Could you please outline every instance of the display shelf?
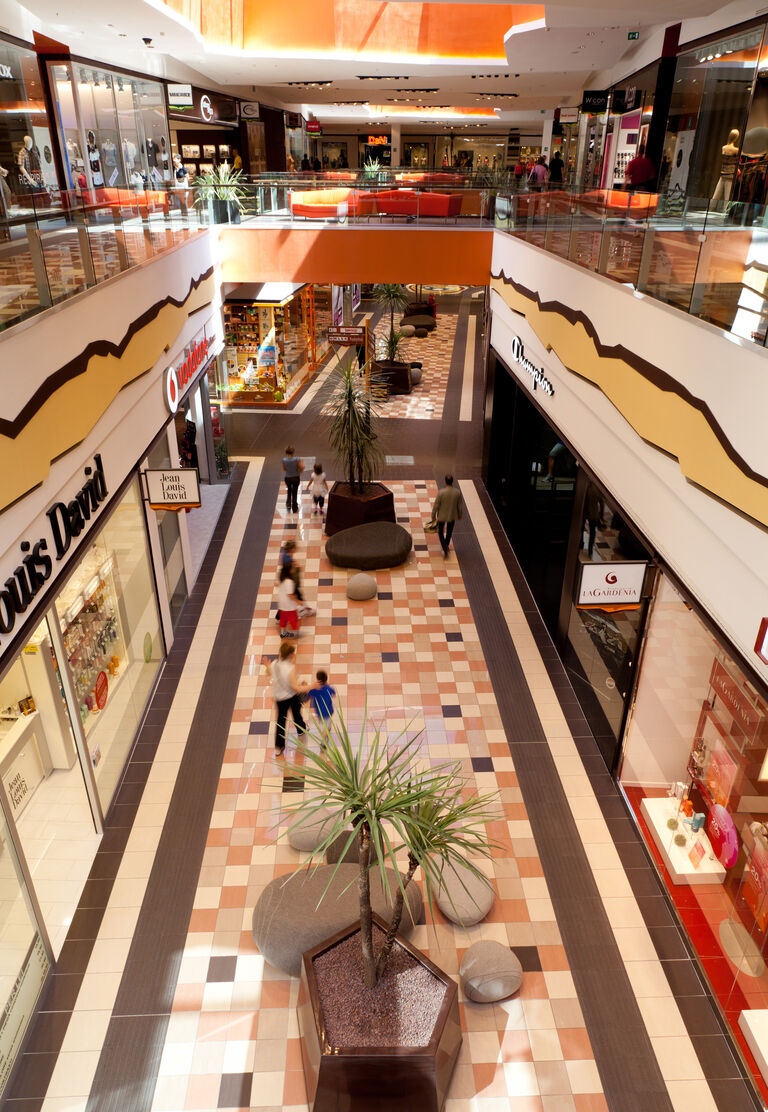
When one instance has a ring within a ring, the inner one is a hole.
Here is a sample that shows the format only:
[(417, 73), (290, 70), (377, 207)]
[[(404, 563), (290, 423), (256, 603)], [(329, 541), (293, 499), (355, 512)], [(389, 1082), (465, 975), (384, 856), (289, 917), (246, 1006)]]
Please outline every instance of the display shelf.
[[(673, 884), (702, 885), (722, 884), (726, 875), (726, 870), (714, 856), (709, 840), (703, 831), (692, 834), (679, 815), (679, 801), (674, 798), (664, 796), (660, 797), (645, 797), (641, 803), (641, 810), (657, 848), (661, 854)], [(689, 856), (691, 850), (697, 842), (704, 852), (698, 866), (694, 866)], [(676, 833), (686, 833), (686, 846), (675, 845), (674, 838)], [(673, 831), (667, 825), (668, 819), (679, 819), (679, 827)]]
[(752, 1054), (764, 1079), (768, 1082), (768, 1009), (751, 1009), (742, 1011), (739, 1017), (739, 1026), (744, 1036)]
[(57, 603), (60, 616), (60, 626), (68, 664), (86, 736), (103, 707), (104, 680), (110, 677), (114, 682), (125, 662), (125, 648), (113, 578), (114, 557), (110, 557), (94, 575), (90, 575), (86, 582), (83, 576), (70, 585)]

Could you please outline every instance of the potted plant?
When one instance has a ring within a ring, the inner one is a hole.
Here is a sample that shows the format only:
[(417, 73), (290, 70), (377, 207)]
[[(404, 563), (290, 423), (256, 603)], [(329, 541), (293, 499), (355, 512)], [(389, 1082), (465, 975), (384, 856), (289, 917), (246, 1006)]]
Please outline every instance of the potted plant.
[(402, 313), (408, 307), (410, 300), (406, 290), (400, 283), (377, 284), (374, 289), (373, 298), (376, 303), (385, 307), (389, 312), (389, 331), (386, 337), (386, 359), (375, 361), (376, 372), (387, 385), (389, 393), (396, 394), (410, 393), (411, 387), (409, 364), (397, 359), (399, 345), (403, 337), (402, 333), (395, 327), (395, 312)]
[(329, 443), (344, 471), (345, 479), (334, 483), (329, 495), (325, 526), (326, 534), (330, 536), (343, 529), (373, 521), (396, 521), (392, 491), (373, 479), (382, 465), (382, 455), (379, 447), (377, 425), (383, 391), (379, 378), (369, 363), (359, 370), (355, 361), (349, 358), (339, 358), (331, 373), (332, 391), (324, 409), (329, 418)]
[[(461, 1044), (456, 983), (398, 934), (408, 889), (419, 869), (430, 908), (447, 867), (463, 867), (490, 883), (468, 855), (491, 856), (485, 825), (497, 817), (495, 796), (478, 794), (463, 778), (460, 761), (432, 765), (419, 757), (420, 733), (408, 740), (405, 731), (392, 743), (380, 727), (367, 740), (365, 720), (358, 740), (351, 738), (342, 713), (314, 727), (297, 742), (295, 759), (288, 773), (304, 780), (303, 797), (287, 807), (292, 827), (330, 812), (319, 854), (341, 836), (345, 852), (356, 845), (359, 918), (346, 929), (303, 955), (298, 1011), (303, 1063), (311, 1112), (326, 1112), (343, 1106), (347, 1112), (394, 1112), (406, 1108), (440, 1112)], [(392, 910), (388, 923), (371, 913), (370, 877), (376, 870)]]
[(196, 193), (195, 204), (208, 206), (211, 211), (213, 223), (239, 223), (244, 209), (244, 200), (247, 195), (242, 182), (242, 169), (233, 170), (226, 162), (194, 178)]

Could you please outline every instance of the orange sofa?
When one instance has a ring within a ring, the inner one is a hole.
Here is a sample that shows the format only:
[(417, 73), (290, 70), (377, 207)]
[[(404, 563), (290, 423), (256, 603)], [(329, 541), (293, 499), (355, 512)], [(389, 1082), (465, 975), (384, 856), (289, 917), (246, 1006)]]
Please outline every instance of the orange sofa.
[(330, 188), (289, 192), (289, 204), (292, 215), (313, 218), (339, 217), (347, 215), (358, 216), (375, 214), (376, 210), (374, 195), (365, 191), (360, 191), (349, 188)]
[[(127, 209), (138, 210), (144, 214), (149, 211), (160, 211), (167, 212), (169, 207), (168, 190), (135, 190), (122, 187), (100, 187), (93, 190), (84, 189), (78, 191), (78, 197), (84, 205), (105, 206), (116, 209)], [(70, 196), (62, 192), (62, 199)]]
[(581, 194), (576, 198), (581, 211), (595, 215), (622, 216), (632, 219), (643, 220), (655, 214), (660, 200), (660, 194), (639, 192), (633, 193), (613, 189), (598, 189)]
[(430, 217), (458, 217), (462, 207), (462, 193), (451, 193), (418, 192), (406, 189), (397, 189), (377, 192), (373, 195), (376, 205), (376, 210), (379, 214)]
[(425, 186), (429, 185), (454, 186), (463, 184), (464, 178), (461, 173), (442, 172), (406, 172), (395, 174), (395, 181), (399, 184)]

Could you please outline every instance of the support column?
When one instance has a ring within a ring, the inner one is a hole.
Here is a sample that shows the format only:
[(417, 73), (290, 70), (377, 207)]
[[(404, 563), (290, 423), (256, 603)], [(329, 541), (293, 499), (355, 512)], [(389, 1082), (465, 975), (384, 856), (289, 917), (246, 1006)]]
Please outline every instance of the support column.
[(401, 140), (401, 125), (398, 123), (391, 123), (391, 165), (399, 167), (402, 163)]
[(549, 118), (545, 119), (543, 125), (543, 129), (541, 149), (542, 154), (549, 164), (552, 152), (552, 143), (553, 123), (554, 121), (553, 114), (550, 114)]

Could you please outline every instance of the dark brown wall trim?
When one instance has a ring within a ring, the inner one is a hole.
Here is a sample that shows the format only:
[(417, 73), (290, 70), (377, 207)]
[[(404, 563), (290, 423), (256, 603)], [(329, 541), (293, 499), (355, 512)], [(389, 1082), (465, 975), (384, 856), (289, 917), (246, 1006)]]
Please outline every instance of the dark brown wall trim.
[[(538, 293), (507, 277), (503, 269), (497, 274), (492, 274), (492, 278), (512, 287), (520, 295), (534, 302), (542, 313), (556, 313), (572, 325), (581, 324), (592, 341), (599, 356), (604, 358), (621, 360), (658, 389), (677, 396), (693, 409), (701, 413), (727, 456), (746, 477), (768, 489), (768, 478), (754, 470), (733, 446), (709, 407), (704, 401), (694, 395), (668, 373), (620, 344), (608, 345), (602, 343), (595, 327), (589, 318), (580, 310), (573, 309), (556, 300), (543, 301)], [(572, 374), (581, 374), (576, 368), (566, 367)]]
[(114, 356), (121, 358), (132, 338), (156, 318), (166, 306), (182, 307), (197, 288), (213, 274), (213, 266), (191, 281), (187, 294), (180, 300), (170, 295), (154, 304), (130, 324), (121, 341), (117, 344), (105, 340), (93, 341), (79, 354), (45, 380), (15, 418), (11, 419), (0, 418), (0, 434), (14, 440), (35, 414), (57, 390), (86, 371), (92, 358)]

